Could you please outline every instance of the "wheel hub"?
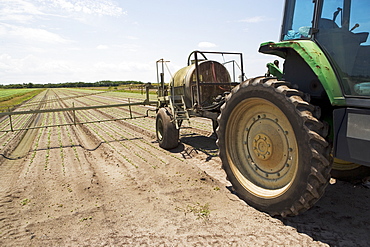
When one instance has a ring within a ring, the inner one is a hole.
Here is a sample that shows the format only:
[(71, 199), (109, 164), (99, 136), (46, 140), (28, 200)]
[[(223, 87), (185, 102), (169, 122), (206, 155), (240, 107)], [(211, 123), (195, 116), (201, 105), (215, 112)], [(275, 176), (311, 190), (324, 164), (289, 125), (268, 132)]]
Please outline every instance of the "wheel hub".
[(258, 182), (265, 183), (268, 181), (282, 181), (280, 182), (275, 182), (276, 185), (284, 186), (289, 180), (287, 176), (291, 168), (293, 154), (296, 150), (290, 146), (290, 137), (289, 133), (281, 124), (278, 117), (274, 114), (269, 113), (259, 114), (251, 116), (250, 121), (247, 122), (247, 126), (245, 129), (245, 149), (248, 153), (247, 158), (250, 169), (248, 173), (252, 175)]
[(253, 150), (256, 155), (262, 160), (267, 160), (271, 157), (272, 153), (272, 143), (269, 137), (263, 134), (257, 134), (253, 139)]

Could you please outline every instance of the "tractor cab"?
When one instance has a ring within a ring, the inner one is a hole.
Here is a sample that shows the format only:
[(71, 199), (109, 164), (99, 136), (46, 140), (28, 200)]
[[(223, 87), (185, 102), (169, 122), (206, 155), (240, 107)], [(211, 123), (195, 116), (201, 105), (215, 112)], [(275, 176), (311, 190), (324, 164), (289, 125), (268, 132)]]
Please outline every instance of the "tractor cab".
[[(260, 52), (279, 56), (285, 59), (284, 64), (284, 70), (280, 77), (296, 86), (301, 91), (311, 96), (311, 103), (321, 109), (319, 120), (326, 122), (331, 126), (328, 140), (333, 146), (333, 154), (335, 158), (341, 159), (370, 167), (370, 155), (368, 149), (370, 142), (370, 42), (369, 34), (370, 30), (370, 4), (366, 1), (338, 0), (315, 0), (311, 1), (297, 0), (286, 0), (280, 40), (278, 43), (268, 42), (261, 45)], [(333, 170), (337, 170), (334, 163)]]
[(370, 4), (366, 1), (338, 0), (318, 0), (312, 1), (286, 0), (285, 13), (281, 36), (281, 41), (309, 39), (314, 41), (324, 52), (334, 70), (343, 92), (346, 97), (370, 98), (370, 41), (369, 37), (370, 25)]

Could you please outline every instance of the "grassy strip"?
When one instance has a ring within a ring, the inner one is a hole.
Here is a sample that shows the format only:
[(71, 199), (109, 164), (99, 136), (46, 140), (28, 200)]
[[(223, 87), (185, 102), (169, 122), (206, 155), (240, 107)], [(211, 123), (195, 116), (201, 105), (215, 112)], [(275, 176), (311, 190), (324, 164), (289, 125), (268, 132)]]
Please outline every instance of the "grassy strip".
[(17, 96), (20, 96), (27, 93), (31, 91), (33, 91), (36, 89), (0, 89), (0, 102), (5, 101)]
[(35, 89), (31, 91), (20, 91), (23, 93), (13, 94), (14, 95), (4, 97), (0, 97), (0, 112), (7, 111), (7, 110), (9, 107), (11, 108), (24, 102), (31, 99), (46, 89)]

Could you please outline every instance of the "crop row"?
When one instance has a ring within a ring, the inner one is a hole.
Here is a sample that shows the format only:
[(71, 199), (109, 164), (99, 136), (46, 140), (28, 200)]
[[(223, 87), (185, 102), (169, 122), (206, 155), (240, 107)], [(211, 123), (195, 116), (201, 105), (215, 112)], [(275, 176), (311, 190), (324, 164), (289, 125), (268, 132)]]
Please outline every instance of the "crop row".
[[(109, 92), (105, 92), (107, 93), (96, 95), (90, 95), (80, 100), (75, 100), (76, 106), (97, 105), (112, 104), (116, 104), (124, 102), (127, 102), (127, 97), (130, 97), (131, 102), (143, 101), (144, 97), (143, 95), (136, 93), (129, 93)], [(210, 121), (203, 119), (192, 118), (189, 126), (187, 122), (183, 122), (184, 126), (191, 127), (195, 129), (199, 129), (210, 134), (212, 133), (212, 124)], [(109, 108), (103, 110), (116, 118), (124, 118), (129, 117), (129, 112), (127, 107), (121, 107), (119, 108)], [(129, 121), (133, 124), (141, 128), (152, 130), (156, 127), (152, 119), (143, 119), (136, 119), (133, 121)], [(146, 114), (146, 110), (150, 109), (154, 109), (147, 106), (132, 106), (131, 109), (135, 116), (141, 116)], [(151, 101), (156, 100), (155, 95), (151, 95)], [(189, 130), (183, 130), (184, 133), (189, 133)], [(150, 114), (153, 116), (155, 114)]]
[[(72, 136), (69, 131), (69, 127), (63, 127), (59, 126), (54, 128), (44, 128), (38, 129), (38, 133), (33, 145), (29, 158), (29, 166), (27, 172), (28, 173), (30, 169), (36, 169), (36, 166), (44, 165), (43, 166), (44, 171), (52, 169), (52, 166), (57, 167), (59, 164), (61, 167), (56, 169), (61, 169), (65, 176), (65, 147), (71, 147), (78, 162), (79, 161), (75, 143)], [(59, 112), (43, 113), (42, 115), (41, 126), (56, 125), (67, 121), (64, 113)], [(53, 90), (50, 90), (47, 99), (47, 103), (42, 107), (47, 108), (60, 108), (61, 105)], [(50, 160), (56, 160), (60, 161), (52, 164)]]

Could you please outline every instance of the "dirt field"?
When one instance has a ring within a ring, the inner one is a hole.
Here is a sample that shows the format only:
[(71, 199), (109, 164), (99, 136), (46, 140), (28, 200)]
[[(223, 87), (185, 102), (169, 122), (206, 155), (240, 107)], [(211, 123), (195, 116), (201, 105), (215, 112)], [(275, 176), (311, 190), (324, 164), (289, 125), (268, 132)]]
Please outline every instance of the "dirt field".
[[(212, 135), (210, 121), (203, 119), (192, 119), (191, 128), (182, 130), (181, 145), (172, 151), (161, 150), (155, 140), (155, 117), (133, 119), (69, 126), (44, 128), (27, 131), (0, 132), (0, 246), (216, 246), (368, 246), (370, 241), (370, 190), (363, 186), (332, 180), (325, 195), (312, 209), (300, 216), (292, 218), (274, 218), (249, 206), (232, 193), (231, 185), (226, 181), (217, 152), (216, 140)], [(46, 91), (31, 102), (18, 110), (69, 107), (80, 106), (123, 103), (129, 95), (122, 93), (105, 93), (86, 96), (92, 92), (80, 90), (55, 89)], [(60, 112), (49, 114), (13, 116), (14, 127), (54, 125), (73, 122), (73, 112)], [(129, 117), (128, 108), (103, 109), (76, 112), (76, 120), (80, 122)], [(148, 107), (132, 107), (134, 116), (145, 114)], [(0, 130), (9, 129), (9, 119), (1, 119)]]

